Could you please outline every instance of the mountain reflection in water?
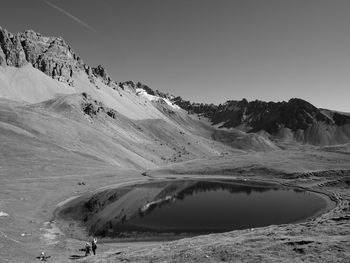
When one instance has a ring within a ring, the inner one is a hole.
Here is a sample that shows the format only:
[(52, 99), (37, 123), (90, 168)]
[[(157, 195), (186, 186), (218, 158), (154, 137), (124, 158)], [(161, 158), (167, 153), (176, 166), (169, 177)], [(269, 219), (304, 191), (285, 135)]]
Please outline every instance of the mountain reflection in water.
[(127, 238), (142, 239), (149, 237), (159, 237), (170, 236), (174, 238), (209, 233), (224, 232), (234, 230), (267, 226), (274, 224), (282, 224), (298, 222), (314, 216), (328, 207), (328, 201), (319, 195), (305, 190), (277, 185), (250, 181), (251, 180), (233, 181), (218, 179), (185, 179), (183, 180), (173, 180), (155, 181), (126, 186), (119, 188), (110, 188), (92, 195), (87, 199), (83, 198), (64, 208), (59, 213), (62, 217), (69, 218), (79, 221), (88, 231), (90, 235), (104, 237), (123, 239)]
[[(318, 195), (303, 190), (270, 185), (261, 185), (250, 182), (231, 182), (216, 180), (209, 181), (199, 180), (164, 182), (164, 186), (154, 199), (142, 204), (134, 214), (123, 217), (123, 221), (111, 220), (107, 226), (109, 230), (103, 229), (103, 234), (120, 237), (124, 235), (143, 233), (161, 234), (168, 233), (178, 234), (183, 233), (201, 234), (208, 233), (223, 232), (232, 230), (295, 222), (313, 215), (326, 206), (326, 201)], [(145, 184), (145, 189), (155, 187), (151, 184)], [(142, 189), (142, 185), (137, 185), (137, 189)], [(160, 187), (159, 182), (156, 187)]]

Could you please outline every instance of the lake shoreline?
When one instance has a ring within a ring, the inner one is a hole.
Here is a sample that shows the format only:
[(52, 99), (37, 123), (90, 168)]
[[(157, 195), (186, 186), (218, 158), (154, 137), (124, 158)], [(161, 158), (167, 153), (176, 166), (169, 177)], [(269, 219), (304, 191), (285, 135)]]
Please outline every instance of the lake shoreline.
[[(290, 224), (300, 224), (312, 220), (333, 209), (337, 206), (337, 201), (332, 194), (328, 192), (286, 183), (280, 181), (264, 179), (260, 180), (257, 178), (245, 178), (243, 179), (238, 176), (226, 176), (210, 175), (204, 176), (191, 174), (193, 175), (183, 175), (176, 177), (176, 175), (169, 175), (153, 177), (151, 180), (148, 178), (127, 181), (119, 184), (115, 184), (99, 188), (83, 195), (71, 197), (57, 204), (57, 208), (54, 212), (54, 219), (60, 227), (63, 232), (70, 235), (70, 237), (80, 240), (86, 240), (91, 238), (85, 227), (81, 222), (58, 216), (60, 210), (71, 202), (78, 198), (88, 199), (95, 195), (107, 190), (117, 190), (120, 188), (127, 186), (138, 186), (145, 183), (149, 184), (157, 182), (189, 180), (205, 180), (231, 183), (245, 185), (243, 186), (266, 187), (271, 186), (295, 189), (299, 189), (302, 191), (312, 192), (322, 198), (326, 203), (325, 207), (311, 215), (305, 218), (287, 223)], [(156, 234), (153, 232), (136, 232), (133, 234), (123, 233), (124, 237), (99, 237), (101, 243), (117, 243), (140, 242), (151, 242), (172, 241), (184, 238), (190, 238), (200, 235), (197, 233), (176, 233), (170, 232)], [(243, 230), (248, 228), (219, 232), (201, 233), (201, 235), (220, 233)], [(253, 227), (255, 228), (268, 227), (266, 226), (262, 226), (260, 227)], [(284, 224), (276, 224), (279, 225), (286, 225)]]

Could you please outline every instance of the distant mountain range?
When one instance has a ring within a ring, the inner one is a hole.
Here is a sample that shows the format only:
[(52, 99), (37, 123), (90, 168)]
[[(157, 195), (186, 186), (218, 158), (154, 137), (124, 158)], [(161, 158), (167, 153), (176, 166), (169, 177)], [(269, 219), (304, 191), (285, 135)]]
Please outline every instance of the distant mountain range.
[(336, 125), (341, 126), (350, 123), (350, 116), (346, 114), (319, 109), (308, 102), (304, 100), (296, 98), (291, 99), (287, 102), (266, 102), (257, 100), (249, 102), (245, 99), (238, 101), (231, 100), (219, 105), (191, 103), (183, 100), (179, 97), (173, 99), (174, 103), (187, 110), (198, 114), (202, 114), (210, 119), (213, 124), (220, 124), (220, 127), (231, 128), (243, 125), (245, 130), (252, 132), (256, 132), (260, 130), (264, 130), (271, 133), (277, 132), (281, 127), (285, 127), (294, 131), (307, 129), (312, 125), (318, 123), (323, 123), (327, 125)]
[[(219, 141), (232, 147), (245, 148), (248, 138), (252, 139), (251, 134), (256, 134), (255, 140), (260, 137), (267, 141), (284, 140), (317, 145), (342, 144), (350, 142), (350, 114), (317, 108), (306, 101), (296, 98), (291, 99), (287, 102), (278, 102), (248, 101), (244, 99), (239, 101), (231, 100), (219, 105), (198, 103), (194, 103), (175, 96), (156, 91), (141, 83), (132, 81), (118, 82), (114, 81), (102, 66), (91, 67), (84, 62), (61, 37), (47, 37), (30, 30), (17, 34), (13, 34), (0, 27), (0, 64), (3, 68), (0, 73), (0, 97), (11, 100), (32, 103), (37, 103), (56, 98), (58, 94), (84, 93), (85, 98), (89, 97), (93, 103), (89, 106), (84, 105), (84, 111), (89, 115), (97, 114), (99, 108), (107, 108), (110, 116), (120, 114), (131, 119), (162, 119), (173, 123), (177, 121), (179, 110), (191, 115), (195, 114), (209, 121), (213, 129), (210, 133), (213, 140)], [(237, 146), (237, 140), (241, 140), (242, 136), (246, 139), (244, 145)], [(54, 81), (40, 75), (37, 70), (45, 74)], [(185, 123), (190, 126), (190, 122)]]

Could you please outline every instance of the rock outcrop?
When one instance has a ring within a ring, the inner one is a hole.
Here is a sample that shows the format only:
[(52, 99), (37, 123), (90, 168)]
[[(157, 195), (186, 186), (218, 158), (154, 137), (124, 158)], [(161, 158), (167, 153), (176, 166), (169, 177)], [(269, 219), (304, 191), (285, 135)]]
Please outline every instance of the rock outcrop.
[(5, 30), (0, 27), (0, 64), (3, 65), (7, 65), (12, 66), (19, 67), (27, 63), (24, 49), (23, 48), (21, 42), (21, 38), (19, 34), (15, 35), (12, 34), (6, 30)]
[(29, 30), (19, 34), (23, 48), (24, 49), (27, 61), (35, 67), (53, 78), (73, 85), (73, 72), (80, 69), (84, 70), (84, 64), (78, 56), (74, 52), (70, 46), (61, 38), (57, 37), (45, 37), (33, 31)]
[(103, 66), (99, 65), (97, 67), (91, 68), (91, 73), (93, 74), (97, 77), (101, 78), (102, 81), (107, 85), (111, 85), (113, 81)]
[(104, 68), (100, 65), (94, 68), (86, 65), (67, 43), (60, 37), (46, 37), (30, 29), (15, 35), (0, 27), (0, 65), (4, 65), (20, 67), (29, 62), (34, 67), (56, 80), (67, 83), (72, 86), (74, 85), (73, 74), (79, 71), (85, 72), (88, 76), (91, 82), (94, 82), (94, 77), (99, 78), (107, 85), (115, 84)]
[(67, 82), (69, 85), (73, 85), (73, 72), (80, 69), (84, 70), (84, 64), (78, 56), (74, 52), (70, 46), (60, 37), (46, 37), (31, 30), (24, 31), (15, 35), (0, 27), (0, 64), (11, 66), (20, 67), (27, 63), (31, 63), (36, 68), (53, 78), (63, 82)]

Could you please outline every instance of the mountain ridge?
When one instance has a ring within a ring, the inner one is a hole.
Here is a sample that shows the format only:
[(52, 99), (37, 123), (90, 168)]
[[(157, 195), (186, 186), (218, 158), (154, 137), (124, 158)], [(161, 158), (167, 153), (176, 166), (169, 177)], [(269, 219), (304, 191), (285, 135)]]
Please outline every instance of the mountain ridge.
[[(29, 102), (40, 102), (54, 97), (54, 93), (87, 93), (116, 111), (133, 118), (160, 118), (170, 120), (167, 115), (177, 109), (184, 109), (187, 113), (206, 117), (211, 124), (220, 129), (236, 129), (249, 133), (256, 133), (264, 131), (280, 139), (294, 139), (298, 142), (316, 144), (334, 144), (350, 142), (350, 115), (339, 112), (321, 109), (304, 100), (295, 97), (286, 102), (273, 102), (238, 100), (230, 100), (218, 105), (212, 104), (194, 103), (172, 95), (155, 90), (140, 82), (127, 81), (121, 82), (114, 81), (103, 66), (89, 67), (61, 37), (46, 37), (31, 30), (13, 34), (0, 27), (0, 65), (12, 67), (22, 68), (29, 64), (52, 79), (64, 84), (60, 86), (45, 80), (45, 87), (53, 87), (43, 96), (39, 94), (33, 98), (29, 96)], [(9, 99), (19, 99), (23, 90), (23, 81), (19, 81), (18, 87), (11, 87), (2, 96)], [(33, 92), (41, 92), (34, 90), (38, 81), (34, 78), (32, 88)], [(149, 100), (152, 105), (147, 106), (147, 115), (143, 108)], [(224, 133), (216, 134), (213, 139), (221, 138)], [(166, 105), (167, 109), (161, 106), (162, 102)], [(32, 71), (28, 68), (29, 74), (33, 75)], [(9, 82), (13, 83), (13, 76)], [(15, 96), (12, 91), (16, 90)]]
[(87, 75), (91, 78), (92, 76), (99, 77), (108, 85), (117, 84), (112, 82), (112, 80), (107, 72), (100, 64), (95, 67), (91, 67), (84, 63), (82, 59), (76, 54), (70, 45), (68, 45), (62, 37), (46, 37), (32, 30), (26, 30), (13, 35), (4, 28), (0, 27), (0, 65), (4, 65), (20, 67), (27, 63), (32, 64), (34, 68), (36, 68), (43, 72), (47, 75), (57, 80), (68, 83), (70, 85), (74, 85), (72, 77), (73, 71), (80, 69), (86, 72)]

